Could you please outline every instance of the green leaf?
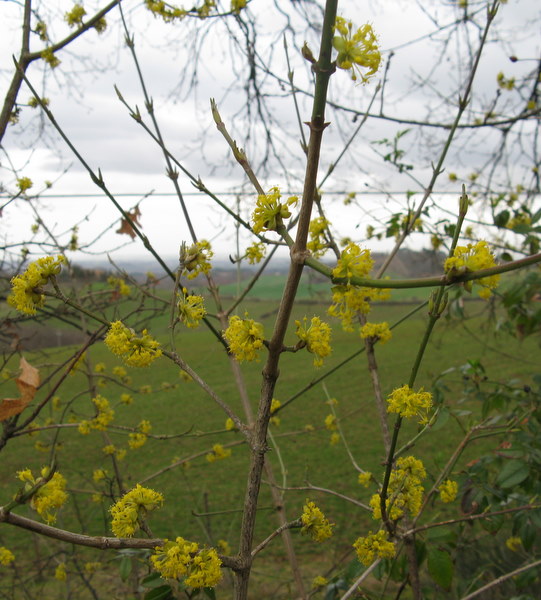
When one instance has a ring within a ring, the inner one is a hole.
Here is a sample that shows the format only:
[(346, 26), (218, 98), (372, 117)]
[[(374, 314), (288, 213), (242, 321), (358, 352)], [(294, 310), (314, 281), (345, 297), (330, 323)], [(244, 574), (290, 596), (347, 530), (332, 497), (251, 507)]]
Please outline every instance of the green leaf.
[(142, 580), (141, 585), (148, 588), (154, 588), (163, 584), (163, 580), (158, 572), (152, 572)]
[(428, 571), (434, 582), (444, 589), (449, 590), (451, 585), (454, 573), (454, 566), (451, 557), (447, 551), (435, 548), (431, 548), (428, 553)]
[(126, 582), (131, 573), (132, 569), (132, 562), (130, 556), (123, 556), (120, 561), (119, 568), (120, 576), (122, 581)]
[(203, 591), (206, 597), (207, 597), (211, 600), (216, 600), (216, 597), (215, 592), (213, 588), (204, 588)]
[(452, 528), (447, 526), (438, 527), (432, 528), (428, 530), (428, 540), (432, 542), (443, 543), (452, 543), (456, 541), (457, 536), (456, 531)]
[(502, 488), (510, 488), (524, 481), (529, 476), (529, 467), (525, 462), (518, 460), (511, 460), (506, 463), (500, 472), (496, 483)]
[(505, 210), (497, 214), (494, 218), (494, 224), (498, 227), (505, 227), (508, 222), (510, 218), (510, 214), (509, 211)]
[(172, 594), (172, 590), (170, 585), (162, 585), (159, 587), (157, 587), (151, 590), (144, 596), (144, 600), (173, 600), (174, 596)]

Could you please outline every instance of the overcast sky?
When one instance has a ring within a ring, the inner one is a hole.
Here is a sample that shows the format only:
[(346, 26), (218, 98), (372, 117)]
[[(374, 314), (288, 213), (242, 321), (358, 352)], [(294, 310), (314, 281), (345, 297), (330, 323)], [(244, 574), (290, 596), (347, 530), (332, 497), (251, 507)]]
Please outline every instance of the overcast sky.
[[(240, 207), (244, 218), (248, 218), (256, 198), (212, 121), (208, 99), (216, 97), (222, 116), (232, 135), (246, 146), (264, 186), (280, 185), (283, 190), (300, 191), (304, 165), (292, 98), (283, 82), (288, 80), (282, 37), (284, 18), (269, 0), (252, 0), (248, 9), (258, 18), (258, 67), (269, 64), (276, 78), (258, 68), (257, 79), (277, 126), (272, 125), (282, 165), (270, 155), (264, 170), (264, 131), (258, 124), (248, 125), (243, 111), (246, 101), (242, 37), (237, 22), (230, 16), (226, 24), (204, 23), (206, 37), (196, 35), (193, 23), (166, 24), (150, 15), (141, 2), (122, 2), (130, 30), (134, 34), (139, 60), (168, 148), (194, 176), (198, 176), (230, 206), (235, 206), (235, 192), (242, 192)], [(115, 84), (131, 106), (138, 105), (145, 119), (144, 102), (131, 55), (123, 42), (123, 33), (116, 8), (108, 18), (109, 27), (102, 37), (92, 30), (57, 55), (62, 63), (54, 72), (36, 63), (27, 72), (34, 85), (47, 96), (58, 122), (91, 167), (102, 171), (106, 184), (127, 210), (152, 192), (140, 205), (142, 228), (160, 254), (175, 255), (181, 242), (189, 239), (176, 196), (165, 171), (164, 160), (156, 144), (131, 118), (113, 90)], [(358, 24), (369, 21), (379, 36), (384, 62), (379, 74), (366, 86), (354, 85), (344, 71), (332, 77), (330, 98), (343, 105), (363, 112), (389, 64), (385, 93), (385, 113), (398, 118), (449, 123), (454, 113), (449, 111), (448, 93), (464, 84), (468, 52), (477, 48), (478, 30), (471, 28), (469, 39), (460, 33), (448, 39), (462, 13), (452, 1), (385, 0), (379, 1), (342, 0), (338, 12)], [(4, 138), (1, 181), (7, 190), (14, 190), (14, 168), (18, 176), (30, 176), (38, 193), (49, 180), (55, 184), (35, 205), (49, 230), (65, 242), (70, 226), (79, 222), (80, 243), (88, 243), (110, 223), (114, 224), (94, 247), (95, 251), (114, 248), (130, 240), (114, 233), (118, 226), (119, 214), (93, 183), (61, 139), (32, 109), (23, 106), (20, 121)], [(446, 131), (440, 128), (419, 132), (413, 129), (403, 137), (404, 161), (415, 169), (400, 173), (379, 158), (390, 149), (374, 141), (391, 138), (409, 126), (370, 118), (352, 147), (352, 157), (340, 164), (322, 189), (328, 212), (340, 234), (360, 239), (369, 220), (366, 213), (385, 219), (397, 211), (405, 195), (362, 197), (355, 206), (343, 207), (344, 194), (333, 195), (332, 191), (419, 191), (427, 184)], [(498, 71), (518, 79), (533, 69), (541, 53), (541, 3), (537, 0), (510, 0), (501, 10), (474, 83), (473, 98), (480, 117), (496, 96)], [(194, 221), (198, 237), (211, 239), (219, 255), (235, 253), (234, 226), (209, 199), (197, 193), (183, 174), (178, 180)], [(3, 98), (12, 74), (12, 56), (18, 46), (21, 8), (16, 2), (0, 2), (0, 92)], [(445, 168), (465, 178), (490, 158), (490, 139), (464, 130), (457, 139), (459, 151), (450, 153)], [(287, 1), (292, 25), (286, 35), (296, 84), (304, 91), (311, 91), (311, 74), (298, 49), (305, 39), (317, 54), (317, 38)], [(4, 209), (0, 232), (7, 243), (28, 239), (36, 216), (29, 205), (18, 201)], [(349, 118), (334, 116), (326, 133), (322, 158), (322, 175), (334, 160), (356, 125)], [(35, 3), (37, 11), (48, 23), (52, 39), (61, 39), (69, 30), (60, 17), (73, 3), (59, 1)], [(457, 194), (439, 198), (447, 209), (454, 210), (459, 189), (444, 174), (436, 189)], [(497, 112), (515, 114), (520, 91), (501, 92)], [(519, 182), (532, 167), (522, 156), (505, 176)], [(117, 258), (146, 254), (138, 241), (116, 252)], [(310, 119), (310, 97), (302, 93), (298, 95), (302, 121)], [(186, 78), (197, 55), (197, 91), (189, 92)], [(30, 95), (24, 85), (18, 101), (24, 105)], [(105, 3), (86, 2), (87, 13)], [(469, 2), (471, 12), (478, 11), (484, 2)], [(379, 95), (371, 112), (378, 112), (381, 100)], [(513, 54), (522, 59), (512, 64), (507, 58)], [(42, 46), (34, 35), (32, 50)], [(480, 13), (475, 20), (482, 26), (485, 17)], [(413, 243), (421, 246), (425, 238), (418, 237)], [(317, 10), (308, 11), (317, 23)], [(34, 239), (46, 238), (42, 229)], [(243, 247), (251, 238), (243, 234)], [(424, 89), (419, 83), (429, 77)]]

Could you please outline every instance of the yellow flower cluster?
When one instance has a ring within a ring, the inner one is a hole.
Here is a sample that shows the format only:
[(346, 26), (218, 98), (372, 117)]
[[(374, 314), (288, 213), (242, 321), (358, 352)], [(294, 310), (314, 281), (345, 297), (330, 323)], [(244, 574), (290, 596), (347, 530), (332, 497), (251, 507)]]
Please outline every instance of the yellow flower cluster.
[(23, 193), (27, 190), (31, 188), (33, 185), (33, 183), (31, 179), (27, 177), (21, 177), (17, 179), (17, 186), (19, 189), (21, 193)]
[(361, 338), (365, 339), (369, 338), (373, 341), (379, 340), (380, 344), (384, 344), (392, 338), (392, 333), (387, 322), (377, 323), (371, 323), (369, 322), (361, 327), (360, 334)]
[(333, 278), (338, 278), (350, 280), (353, 277), (363, 278), (367, 276), (373, 267), (374, 262), (369, 249), (361, 249), (358, 245), (353, 242), (349, 242), (342, 252), (336, 266), (332, 271)]
[(107, 477), (108, 474), (106, 469), (98, 468), (93, 471), (93, 482), (98, 483)]
[[(35, 491), (30, 500), (30, 505), (44, 520), (47, 524), (53, 524), (56, 520), (56, 511), (64, 505), (68, 498), (66, 491), (65, 493), (66, 482), (65, 478), (59, 473), (55, 472), (49, 480)], [(17, 476), (21, 481), (25, 482), (25, 491), (29, 491), (36, 485), (47, 479), (50, 475), (50, 471), (48, 467), (42, 467), (39, 477), (35, 478), (30, 469), (26, 469), (18, 472)]]
[(206, 454), (206, 460), (211, 463), (220, 460), (227, 458), (232, 454), (232, 449), (225, 449), (222, 445), (217, 443), (213, 445), (212, 451)]
[(317, 576), (313, 579), (312, 584), (312, 588), (314, 589), (325, 586), (328, 584), (328, 580), (323, 576)]
[(113, 421), (115, 415), (114, 411), (110, 406), (109, 401), (101, 395), (97, 395), (92, 401), (99, 412), (97, 414), (91, 421), (84, 420), (79, 423), (78, 429), (81, 434), (85, 435), (89, 433), (91, 429), (102, 431), (106, 430), (108, 425)]
[(117, 295), (125, 297), (129, 297), (131, 293), (131, 288), (126, 283), (123, 279), (111, 276), (107, 279), (107, 283), (112, 287), (115, 288)]
[(201, 274), (205, 274), (209, 273), (212, 267), (210, 261), (213, 255), (210, 243), (206, 240), (202, 240), (187, 247), (183, 242), (180, 252), (180, 258), (181, 274), (191, 280)]
[[(278, 399), (274, 398), (273, 397), (271, 401), (270, 414), (273, 415), (281, 407), (281, 403)], [(276, 426), (279, 426), (281, 421), (279, 416), (271, 416), (270, 421), (270, 423)]]
[(447, 503), (453, 502), (455, 500), (458, 493), (458, 482), (454, 481), (448, 479), (441, 484), (438, 488), (442, 502)]
[(254, 242), (251, 246), (248, 247), (246, 251), (245, 256), (250, 264), (256, 264), (260, 262), (265, 256), (266, 251), (265, 246), (263, 243)]
[(353, 545), (356, 551), (359, 561), (366, 566), (372, 564), (376, 558), (393, 558), (396, 553), (395, 543), (388, 541), (387, 532), (383, 530), (379, 530), (376, 534), (369, 533), (366, 537), (359, 537)]
[(112, 456), (114, 455), (116, 459), (120, 461), (124, 459), (127, 453), (126, 449), (121, 449), (117, 448), (114, 444), (108, 444), (101, 449), (103, 453), (108, 456)]
[[(420, 511), (424, 489), (421, 484), (422, 480), (427, 476), (422, 461), (416, 459), (412, 456), (400, 457), (392, 471), (390, 477), (386, 502), (386, 510), (390, 519), (396, 520), (403, 516), (406, 511), (411, 516), (416, 516)], [(373, 495), (369, 503), (373, 510), (373, 515), (374, 519), (381, 519), (381, 498), (379, 493)]]
[(86, 11), (81, 4), (75, 3), (70, 12), (65, 12), (64, 19), (70, 27), (78, 26), (82, 24), (84, 16), (86, 15)]
[(321, 321), (320, 317), (314, 316), (311, 320), (310, 326), (307, 326), (307, 319), (305, 316), (303, 322), (295, 321), (297, 337), (303, 342), (307, 350), (314, 355), (314, 359), (313, 363), (315, 367), (320, 367), (323, 363), (323, 359), (332, 353), (332, 349), (330, 345), (331, 335), (331, 327), (326, 323)]
[(239, 14), (241, 10), (245, 8), (247, 3), (247, 0), (231, 0), (231, 11), (235, 13), (235, 14)]
[(334, 524), (329, 522), (321, 510), (312, 501), (306, 500), (301, 517), (302, 524), (301, 533), (310, 535), (313, 540), (317, 542), (321, 542), (331, 537)]
[(132, 450), (137, 449), (143, 446), (146, 442), (148, 438), (148, 433), (151, 431), (152, 427), (148, 420), (142, 420), (137, 427), (138, 431), (129, 434), (129, 438), (128, 445)]
[[(338, 54), (336, 61), (337, 67), (346, 70), (351, 70), (351, 76), (354, 81), (357, 79), (357, 74), (359, 74), (362, 82), (365, 83), (378, 71), (381, 60), (381, 55), (378, 48), (376, 35), (374, 33), (371, 25), (366, 24), (357, 29), (353, 34), (353, 23), (337, 15), (335, 25), (335, 31), (338, 35), (333, 38), (333, 47), (337, 50)], [(366, 68), (367, 72), (363, 74), (361, 67)]]
[(163, 504), (163, 496), (159, 493), (138, 484), (128, 492), (109, 509), (112, 516), (111, 529), (116, 537), (132, 537), (139, 528), (139, 519), (145, 517), (147, 513), (155, 509)]
[(55, 258), (51, 257), (43, 257), (29, 264), (25, 272), (12, 278), (11, 282), (12, 286), (12, 290), (7, 300), (9, 304), (21, 312), (32, 315), (37, 313), (37, 308), (43, 307), (46, 298), (42, 292), (42, 287), (46, 285), (49, 279), (60, 273), (62, 263), (66, 262), (64, 255), (60, 255)]
[(418, 392), (414, 392), (407, 384), (394, 390), (387, 399), (388, 404), (387, 411), (390, 413), (396, 413), (403, 417), (407, 418), (419, 416), (419, 423), (424, 424), (428, 423), (428, 412), (432, 406), (432, 395), (428, 392), (424, 392), (422, 387)]
[(309, 227), (309, 232), (310, 238), (307, 244), (307, 249), (316, 257), (322, 257), (329, 246), (326, 236), (327, 227), (328, 229), (330, 222), (323, 216), (319, 216), (311, 221)]
[(337, 430), (338, 429), (336, 416), (334, 414), (330, 414), (328, 415), (327, 415), (324, 421), (326, 429), (332, 432)]
[(47, 48), (43, 50), (40, 54), (41, 58), (53, 69), (57, 67), (61, 62), (54, 53), (51, 47), (47, 47)]
[(197, 543), (188, 541), (178, 536), (174, 542), (166, 540), (163, 546), (155, 548), (155, 552), (150, 558), (153, 568), (165, 579), (178, 579), (183, 578), (185, 585), (196, 588), (208, 588), (216, 586), (221, 578), (221, 562), (214, 548), (204, 548), (200, 549)]
[(515, 87), (515, 78), (513, 77), (509, 78), (506, 78), (503, 72), (499, 72), (497, 75), (497, 83), (500, 89), (504, 89), (510, 91)]
[(172, 7), (163, 0), (145, 0), (145, 4), (148, 10), (149, 10), (156, 16), (161, 16), (165, 22), (170, 22), (176, 19), (182, 20), (188, 13), (188, 11), (176, 7)]
[(203, 297), (198, 295), (190, 295), (184, 287), (181, 294), (179, 294), (178, 308), (180, 321), (185, 324), (189, 328), (197, 328), (200, 324), (200, 322), (206, 314)]
[(106, 344), (113, 354), (121, 357), (127, 365), (138, 367), (145, 367), (149, 365), (162, 354), (159, 343), (148, 334), (147, 330), (143, 330), (142, 334), (139, 338), (133, 330), (128, 328), (120, 321), (114, 321), (111, 325), (105, 339)]
[(61, 581), (66, 581), (67, 579), (67, 574), (64, 561), (62, 562), (56, 567), (54, 576), (56, 580)]
[(4, 566), (7, 566), (16, 559), (14, 555), (10, 550), (3, 546), (0, 546), (0, 564)]
[(357, 314), (367, 314), (371, 311), (370, 301), (380, 300), (381, 301), (387, 300), (390, 296), (390, 290), (386, 289), (358, 287), (347, 284), (332, 287), (332, 304), (327, 311), (329, 315), (339, 318), (341, 322), (344, 331), (354, 331), (353, 322)]
[(280, 203), (281, 195), (279, 187), (272, 187), (267, 194), (259, 195), (256, 203), (256, 207), (252, 215), (253, 227), (253, 232), (258, 233), (265, 231), (276, 231), (279, 225), (283, 225), (283, 220), (288, 218), (292, 215), (288, 207), (298, 202), (298, 197), (295, 196), (289, 197), (285, 203)]
[(230, 351), (238, 361), (250, 361), (259, 360), (258, 352), (263, 345), (264, 334), (262, 324), (248, 318), (242, 319), (236, 315), (229, 318), (229, 326), (224, 332), (224, 337), (228, 343)]
[(516, 536), (515, 536), (508, 538), (505, 543), (506, 547), (513, 552), (517, 552), (521, 549), (522, 545), (522, 541), (520, 537)]
[(359, 473), (358, 478), (358, 483), (364, 487), (368, 487), (372, 479), (372, 473), (370, 472), (365, 472), (363, 473)]
[[(451, 277), (496, 266), (494, 255), (491, 253), (486, 241), (480, 241), (475, 244), (469, 244), (466, 246), (457, 246), (454, 251), (453, 256), (447, 259), (444, 264), (444, 271)], [(487, 299), (491, 296), (491, 290), (496, 287), (500, 279), (500, 275), (493, 275), (474, 281), (482, 287), (478, 292), (480, 297)], [(464, 283), (464, 287), (471, 292), (473, 282), (469, 281)]]

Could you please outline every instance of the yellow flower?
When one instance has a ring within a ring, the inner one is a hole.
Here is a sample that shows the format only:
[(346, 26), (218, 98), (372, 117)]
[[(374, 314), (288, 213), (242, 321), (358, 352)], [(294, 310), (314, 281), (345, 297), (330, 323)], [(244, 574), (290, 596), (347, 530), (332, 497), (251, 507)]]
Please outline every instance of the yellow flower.
[(330, 443), (331, 446), (334, 446), (338, 444), (340, 440), (340, 434), (336, 432), (335, 432), (331, 434), (329, 443)]
[(333, 270), (331, 275), (335, 278), (340, 278), (349, 280), (353, 277), (365, 278), (372, 269), (374, 262), (371, 257), (370, 250), (366, 249), (362, 250), (356, 243), (350, 242), (342, 252), (340, 257), (337, 262), (337, 266)]
[(392, 333), (387, 322), (377, 323), (372, 323), (368, 322), (361, 327), (360, 334), (361, 338), (365, 339), (370, 337), (372, 341), (380, 340), (378, 341), (382, 344), (384, 344), (391, 339)]
[(139, 528), (139, 519), (145, 517), (147, 513), (157, 508), (163, 504), (163, 496), (159, 493), (138, 484), (128, 492), (109, 509), (112, 516), (111, 529), (116, 537), (132, 537)]
[(122, 404), (129, 405), (133, 403), (133, 398), (130, 394), (126, 393), (122, 393), (120, 397), (120, 401)]
[(109, 330), (105, 338), (105, 343), (114, 354), (122, 357), (125, 363), (131, 366), (144, 367), (149, 365), (162, 354), (159, 343), (150, 336), (145, 329), (139, 338), (133, 330), (128, 328), (120, 321), (114, 321), (111, 325)]
[(150, 558), (153, 567), (165, 579), (184, 579), (185, 585), (196, 588), (205, 588), (217, 586), (221, 578), (221, 562), (214, 548), (204, 548), (200, 549), (197, 543), (188, 541), (181, 537), (177, 537), (175, 542), (164, 540), (164, 546), (154, 548), (155, 552)]
[[(416, 459), (412, 456), (399, 458), (391, 473), (388, 487), (386, 503), (386, 510), (390, 519), (396, 520), (403, 516), (406, 511), (411, 516), (416, 516), (420, 511), (424, 489), (421, 484), (422, 480), (427, 476), (422, 461)], [(378, 520), (382, 518), (381, 511), (381, 498), (379, 493), (373, 495), (369, 503), (373, 510), (373, 518)]]
[(221, 554), (226, 555), (230, 555), (231, 553), (231, 548), (229, 544), (226, 540), (221, 539), (217, 541), (217, 547)]
[(206, 460), (211, 463), (220, 460), (227, 458), (232, 454), (232, 449), (226, 449), (220, 444), (214, 444), (211, 452), (206, 454)]
[(70, 27), (73, 27), (82, 25), (83, 18), (86, 14), (86, 10), (84, 8), (81, 4), (75, 3), (70, 12), (65, 12), (64, 19)]
[(62, 562), (56, 567), (54, 576), (56, 580), (61, 581), (66, 581), (67, 577), (67, 575), (64, 562)]
[(356, 551), (359, 561), (366, 566), (372, 564), (376, 558), (393, 558), (397, 552), (393, 542), (388, 541), (386, 531), (381, 530), (374, 534), (370, 531), (366, 537), (359, 537), (353, 545)]
[[(475, 244), (469, 244), (466, 246), (457, 246), (454, 251), (453, 256), (447, 259), (444, 264), (444, 270), (450, 277), (457, 276), (467, 273), (489, 268), (496, 266), (494, 255), (491, 253), (486, 241), (480, 241)], [(473, 283), (480, 285), (482, 288), (478, 293), (480, 297), (487, 299), (491, 294), (491, 290), (496, 287), (500, 279), (500, 275), (492, 275), (492, 276), (481, 278), (474, 282), (469, 281), (464, 283), (464, 287), (469, 291), (471, 291)]]
[(415, 416), (419, 416), (419, 423), (424, 424), (428, 422), (428, 412), (432, 406), (432, 395), (428, 392), (424, 392), (422, 387), (418, 392), (414, 392), (407, 384), (399, 388), (395, 389), (387, 399), (388, 405), (387, 411), (391, 413), (396, 413), (403, 417), (409, 418)]
[(92, 574), (94, 573), (103, 567), (101, 562), (94, 561), (96, 562), (86, 562), (84, 566), (85, 573)]
[(313, 579), (312, 583), (312, 587), (313, 589), (325, 586), (328, 584), (328, 580), (323, 576), (317, 576)]
[(256, 264), (260, 262), (265, 256), (266, 250), (265, 245), (262, 243), (255, 242), (250, 246), (246, 250), (245, 256), (250, 264)]
[[(351, 76), (354, 81), (357, 79), (357, 74), (359, 74), (362, 82), (365, 83), (378, 71), (381, 60), (381, 55), (378, 48), (376, 35), (374, 33), (371, 25), (366, 24), (357, 29), (353, 34), (353, 25), (351, 21), (346, 21), (343, 17), (337, 16), (335, 24), (335, 31), (338, 35), (333, 38), (333, 47), (339, 52), (336, 61), (337, 67), (346, 70), (351, 70)], [(367, 72), (363, 74), (361, 67), (366, 68)]]
[(321, 510), (312, 501), (306, 500), (301, 517), (302, 524), (301, 533), (310, 535), (313, 540), (317, 542), (321, 542), (331, 537), (334, 524), (329, 522)]
[(31, 179), (27, 177), (21, 177), (17, 179), (17, 186), (19, 189), (21, 193), (23, 193), (27, 190), (31, 188), (33, 185), (33, 183)]
[(56, 56), (53, 51), (51, 47), (47, 47), (46, 49), (42, 51), (40, 55), (43, 60), (53, 69), (57, 67), (61, 62)]
[(223, 335), (228, 343), (230, 351), (238, 361), (251, 361), (258, 360), (258, 352), (263, 345), (263, 326), (259, 323), (247, 318), (242, 319), (236, 315), (229, 318), (229, 326), (225, 331)]
[(7, 566), (16, 559), (14, 555), (10, 550), (3, 546), (0, 546), (0, 564), (4, 566)]
[[(108, 400), (99, 394), (92, 401), (98, 410), (98, 414), (91, 420), (89, 424), (91, 428), (101, 431), (105, 431), (114, 418), (115, 412), (110, 406)], [(80, 427), (78, 431), (81, 431)]]
[(116, 294), (123, 297), (129, 297), (131, 293), (131, 287), (122, 279), (111, 276), (107, 279), (107, 283), (116, 290)]
[(232, 431), (236, 429), (233, 419), (229, 418), (227, 418), (225, 424), (225, 429), (228, 431)]
[(310, 238), (307, 244), (307, 249), (316, 257), (323, 256), (329, 245), (329, 243), (326, 237), (326, 233), (330, 223), (322, 216), (318, 216), (310, 222), (309, 229)]
[[(273, 415), (281, 406), (281, 402), (275, 398), (272, 398), (270, 410), (270, 414)], [(276, 426), (279, 426), (281, 421), (279, 417), (277, 416), (271, 416), (270, 421), (270, 423)]]
[(457, 482), (448, 479), (441, 484), (438, 488), (442, 502), (447, 503), (453, 502), (457, 496), (458, 490), (458, 486)]
[(102, 373), (106, 370), (106, 366), (105, 363), (101, 362), (99, 363), (97, 363), (94, 368), (95, 373)]
[(508, 90), (512, 90), (515, 86), (515, 78), (511, 78), (507, 79), (504, 74), (503, 72), (499, 72), (497, 76), (497, 80), (498, 86), (502, 89)]
[(300, 340), (305, 343), (307, 350), (311, 353), (315, 355), (313, 363), (315, 367), (320, 367), (323, 363), (323, 358), (331, 354), (332, 350), (330, 345), (331, 335), (331, 327), (326, 323), (321, 321), (319, 317), (314, 316), (311, 320), (311, 325), (307, 328), (307, 319), (305, 316), (302, 324), (298, 319), (295, 323), (297, 328), (295, 333)]
[(30, 263), (26, 271), (20, 275), (13, 277), (11, 281), (12, 287), (11, 293), (7, 300), (9, 304), (21, 312), (32, 315), (37, 313), (37, 308), (43, 307), (45, 302), (45, 297), (41, 289), (48, 283), (49, 279), (57, 275), (61, 269), (61, 264), (65, 262), (65, 256), (59, 255), (56, 259), (52, 257), (43, 257), (34, 262)]
[(247, 0), (231, 0), (231, 11), (237, 14), (239, 14), (241, 10), (245, 8), (247, 3)]
[(93, 481), (97, 483), (107, 477), (107, 473), (106, 469), (98, 468), (93, 471)]
[(199, 326), (200, 322), (206, 314), (206, 310), (203, 303), (204, 301), (202, 296), (196, 295), (188, 295), (186, 288), (183, 288), (182, 293), (179, 297), (178, 306), (180, 321), (185, 324), (189, 328), (196, 328)]
[(187, 247), (183, 242), (180, 252), (180, 258), (181, 274), (189, 279), (193, 279), (200, 274), (206, 274), (210, 272), (211, 268), (210, 260), (213, 254), (210, 243), (206, 240), (202, 240)]
[(326, 429), (332, 432), (337, 431), (337, 419), (335, 415), (334, 414), (330, 414), (326, 416), (325, 421), (325, 425)]
[(363, 473), (359, 473), (358, 478), (358, 483), (364, 487), (368, 487), (372, 479), (372, 473), (370, 472), (365, 472)]
[(521, 538), (517, 536), (513, 536), (508, 538), (505, 543), (506, 547), (510, 550), (514, 552), (518, 552), (521, 548), (522, 546), (522, 542)]
[(276, 231), (280, 225), (283, 225), (283, 220), (289, 218), (291, 215), (289, 208), (292, 204), (296, 204), (299, 199), (295, 196), (289, 197), (285, 204), (280, 202), (281, 194), (278, 187), (272, 187), (267, 194), (259, 195), (256, 203), (256, 207), (252, 215), (253, 227), (253, 232), (258, 233), (265, 231)]
[[(30, 500), (30, 506), (50, 525), (56, 521), (56, 511), (64, 505), (68, 498), (66, 491), (65, 493), (66, 482), (65, 478), (59, 473), (55, 472), (50, 479), (35, 491)], [(46, 480), (49, 476), (50, 472), (48, 467), (42, 467), (39, 477), (35, 478), (30, 469), (26, 469), (17, 473), (17, 477), (25, 483), (25, 491), (28, 492), (36, 485)]]

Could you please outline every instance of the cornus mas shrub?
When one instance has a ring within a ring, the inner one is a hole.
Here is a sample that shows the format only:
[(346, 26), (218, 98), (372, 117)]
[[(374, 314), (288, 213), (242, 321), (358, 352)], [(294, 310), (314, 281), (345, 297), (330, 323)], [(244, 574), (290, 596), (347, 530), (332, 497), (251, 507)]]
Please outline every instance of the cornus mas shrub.
[[(364, 232), (356, 240), (336, 236), (337, 214), (322, 192), (326, 181), (358, 136), (376, 98), (382, 103), (392, 54), (385, 63), (376, 20), (359, 25), (346, 18), (350, 3), (293, 3), (317, 39), (298, 48), (310, 90), (297, 87), (289, 64), (287, 79), (267, 70), (292, 97), (303, 165), (302, 194), (288, 195), (286, 181), (262, 185), (263, 171), (233, 139), (214, 99), (208, 111), (232, 160), (253, 188), (249, 208), (229, 207), (180, 161), (166, 144), (126, 14), (129, 3), (112, 2), (93, 14), (78, 1), (63, 16), (71, 33), (59, 41), (27, 0), (23, 17), (23, 48), (5, 104), (2, 133), (18, 119), (18, 94), (23, 81), (33, 95), (27, 107), (39, 109), (120, 215), (119, 235), (141, 242), (163, 272), (136, 278), (120, 271), (86, 287), (77, 283), (71, 254), (82, 244), (77, 223), (60, 240), (48, 228), (31, 194), (34, 179), (15, 173), (9, 202), (25, 201), (37, 211), (32, 236), (46, 230), (48, 244), (24, 240), (15, 272), (5, 278), (4, 329), (12, 344), (4, 350), (2, 378), (16, 385), (18, 397), (0, 401), (2, 468), (11, 471), (0, 497), (0, 564), (5, 596), (94, 597), (157, 598), (414, 598), (533, 598), (539, 586), (541, 508), (538, 440), (541, 420), (539, 374), (528, 383), (489, 377), (482, 361), (450, 353), (464, 354), (466, 342), (452, 342), (460, 325), (467, 335), (464, 296), (476, 294), (475, 308), (488, 313), (498, 328), (524, 340), (539, 330), (539, 193), (538, 162), (531, 169), (532, 189), (479, 198), (476, 172), (455, 191), (444, 220), (429, 202), (464, 119), (469, 128), (490, 126), (492, 114), (467, 113), (483, 53), (501, 7), (497, 0), (473, 7), (459, 1), (455, 26), (473, 27), (478, 35), (456, 99), (451, 120), (440, 125), (446, 137), (434, 154), (428, 181), (420, 183), (424, 197), (373, 225), (362, 209), (357, 213)], [(29, 65), (39, 60), (47, 69), (62, 69), (61, 50), (90, 30), (103, 35), (112, 9), (118, 11), (127, 49), (134, 62), (144, 98), (145, 115), (117, 90), (118, 99), (161, 151), (190, 239), (178, 239), (178, 264), (172, 269), (143, 231), (143, 210), (123, 208), (100, 171), (94, 171), (35, 84)], [(256, 74), (261, 66), (254, 39), (258, 2), (200, 2), (190, 8), (148, 0), (140, 9), (172, 28), (190, 28), (201, 35), (197, 59), (204, 63), (209, 23), (244, 31), (254, 100), (271, 149), (273, 137)], [(217, 285), (210, 231), (199, 231), (181, 189), (183, 177), (212, 200), (237, 227), (237, 253), (231, 260), (258, 266), (247, 286), (231, 299)], [(327, 136), (337, 135), (326, 111), (344, 109), (328, 96), (337, 84), (350, 95), (359, 86), (373, 97), (363, 114), (357, 111), (338, 159), (320, 176)], [(10, 329), (21, 320), (77, 327), (82, 340), (75, 349), (28, 353)], [(404, 279), (385, 275), (399, 248), (415, 233), (428, 233), (440, 269), (435, 276)], [(519, 93), (520, 107), (497, 127), (539, 127), (538, 69), (534, 85), (529, 74), (520, 82), (499, 72), (494, 107), (503, 93)], [(279, 248), (288, 250), (288, 270), (271, 320), (246, 299)], [(382, 161), (402, 176), (412, 170), (401, 147), (406, 130), (380, 141)], [(397, 318), (379, 321), (380, 305), (406, 290), (428, 290), (427, 299), (388, 314)], [(298, 303), (303, 271), (315, 272), (325, 287), (324, 305)], [(434, 337), (449, 350), (449, 364), (427, 375)], [(497, 234), (480, 240), (473, 226), (484, 224), (473, 210), (484, 202)], [(385, 236), (396, 241), (385, 262), (376, 261), (369, 242)], [(312, 465), (327, 459), (332, 467), (321, 471), (328, 482), (311, 483)], [(392, 347), (401, 343), (392, 368), (380, 368)], [(349, 364), (361, 355), (367, 361), (361, 377)], [(312, 113), (301, 116), (300, 93), (309, 97)], [(351, 191), (343, 204), (363, 208)], [(505, 288), (501, 276), (506, 272), (517, 278)], [(312, 391), (324, 399), (314, 411)], [(30, 33), (41, 46), (30, 52)], [(416, 328), (400, 334), (416, 315)], [(514, 234), (512, 246), (499, 229)], [(33, 555), (27, 539), (37, 536)]]

